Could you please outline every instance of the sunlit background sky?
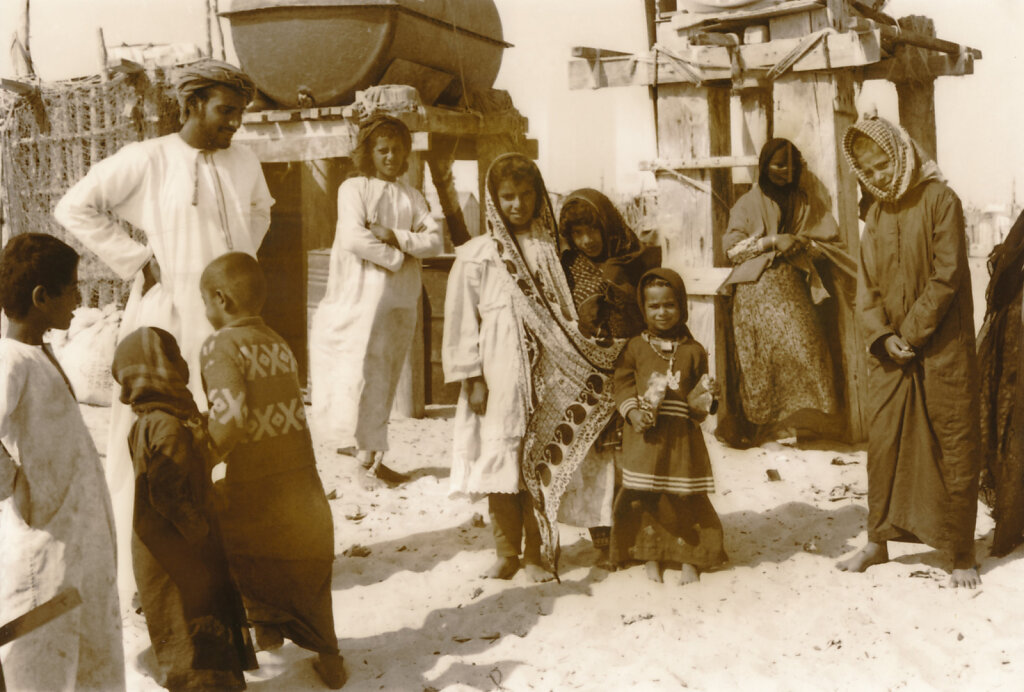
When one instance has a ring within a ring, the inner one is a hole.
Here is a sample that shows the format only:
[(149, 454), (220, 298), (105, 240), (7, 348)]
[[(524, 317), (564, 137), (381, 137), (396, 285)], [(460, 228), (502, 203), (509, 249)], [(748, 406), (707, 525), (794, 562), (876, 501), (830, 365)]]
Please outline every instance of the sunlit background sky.
[[(646, 87), (577, 91), (568, 90), (569, 47), (582, 44), (633, 52), (647, 49), (643, 0), (497, 0), (506, 40), (516, 45), (506, 52), (496, 87), (509, 90), (518, 108), (530, 119), (530, 135), (540, 141), (540, 164), (551, 190), (562, 191), (589, 185), (617, 193), (633, 193), (651, 182), (636, 170), (639, 160), (654, 158), (653, 118)], [(1019, 32), (1024, 23), (1024, 2), (1016, 0), (891, 0), (885, 11), (893, 15), (924, 14), (933, 17), (940, 37), (979, 48), (985, 53), (973, 76), (939, 79), (936, 98), (940, 165), (956, 190), (968, 201), (980, 206), (1009, 202), (1014, 184), (1018, 201), (1024, 201), (1024, 152), (1019, 114), (1024, 113), (1024, 67)], [(107, 44), (187, 42), (205, 46), (205, 1), (198, 0), (31, 0), (31, 47), (38, 74), (47, 81), (96, 73), (99, 68), (97, 29), (103, 27)], [(895, 96), (883, 89), (869, 89), (858, 106), (863, 110), (874, 103), (881, 114), (896, 118)], [(22, 0), (0, 1), (0, 34), (5, 44), (15, 28)], [(0, 55), (0, 75), (13, 74), (7, 50)], [(229, 59), (232, 55), (228, 25), (224, 22)], [(222, 0), (222, 10), (230, 7), (230, 0)]]

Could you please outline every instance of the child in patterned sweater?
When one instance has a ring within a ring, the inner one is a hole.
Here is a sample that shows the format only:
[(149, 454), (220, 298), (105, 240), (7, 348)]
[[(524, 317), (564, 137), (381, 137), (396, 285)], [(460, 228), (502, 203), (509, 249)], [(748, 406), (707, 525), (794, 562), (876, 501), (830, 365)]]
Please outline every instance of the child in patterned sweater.
[(228, 253), (214, 260), (202, 273), (201, 290), (209, 322), (218, 330), (205, 341), (201, 353), (202, 380), (209, 402), (209, 430), (212, 441), (227, 465), (219, 516), (229, 563), (243, 597), (260, 649), (277, 648), (286, 636), (299, 646), (319, 653), (313, 667), (328, 687), (339, 689), (347, 678), (335, 635), (331, 588), (334, 544), (332, 515), (316, 466), (293, 355), (286, 342), (259, 317), (266, 295), (265, 278), (255, 258), (243, 253)]

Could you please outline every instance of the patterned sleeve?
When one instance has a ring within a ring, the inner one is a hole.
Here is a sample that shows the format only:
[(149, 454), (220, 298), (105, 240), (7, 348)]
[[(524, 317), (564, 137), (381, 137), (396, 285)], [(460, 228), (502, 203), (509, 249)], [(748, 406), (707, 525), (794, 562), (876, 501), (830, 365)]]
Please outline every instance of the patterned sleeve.
[(249, 413), (246, 397), (247, 393), (244, 362), (239, 351), (221, 331), (209, 336), (201, 351), (201, 366), (203, 386), (209, 403), (209, 419), (208, 426), (211, 439), (218, 453), (227, 456), (234, 447), (246, 438), (246, 429)]
[(636, 383), (636, 363), (633, 351), (633, 341), (631, 340), (622, 351), (616, 360), (613, 379), (613, 388), (618, 409), (623, 418), (627, 420), (629, 412), (639, 407)]

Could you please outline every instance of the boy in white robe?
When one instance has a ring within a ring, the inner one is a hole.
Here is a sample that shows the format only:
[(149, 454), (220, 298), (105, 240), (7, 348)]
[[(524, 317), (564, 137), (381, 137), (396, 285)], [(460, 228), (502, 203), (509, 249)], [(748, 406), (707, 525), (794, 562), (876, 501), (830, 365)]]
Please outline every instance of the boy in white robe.
[(78, 300), (77, 272), (78, 254), (53, 236), (29, 233), (13, 237), (0, 256), (0, 303), (9, 321), (8, 332), (0, 341), (0, 542), (0, 625), (27, 613), (66, 590), (76, 588), (82, 600), (79, 606), (5, 646), (0, 654), (7, 690), (123, 690), (125, 686), (121, 620), (117, 593), (113, 517), (98, 455), (67, 378), (42, 336), (48, 328), (66, 329)]
[(402, 477), (379, 463), (388, 446), (388, 421), (403, 364), (413, 340), (416, 323), (416, 308), (422, 291), (420, 259), (438, 255), (443, 250), (443, 236), (422, 195), (402, 180), (411, 148), (411, 133), (401, 120), (378, 114), (362, 124), (353, 156), (361, 175), (345, 181), (339, 188), (337, 230), (330, 258), (327, 291), (312, 319), (310, 338), (311, 397), (313, 432), (343, 454), (355, 450), (360, 463), (385, 481), (398, 481)]

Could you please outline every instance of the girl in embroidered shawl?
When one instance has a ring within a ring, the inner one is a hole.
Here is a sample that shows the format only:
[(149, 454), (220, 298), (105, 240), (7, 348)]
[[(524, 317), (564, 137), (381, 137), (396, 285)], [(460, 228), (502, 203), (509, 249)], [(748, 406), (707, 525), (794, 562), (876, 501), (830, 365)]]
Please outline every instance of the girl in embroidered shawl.
[(977, 509), (979, 466), (979, 385), (974, 332), (972, 292), (967, 257), (964, 219), (960, 199), (942, 180), (934, 162), (927, 159), (903, 129), (882, 119), (869, 119), (850, 126), (843, 138), (843, 151), (859, 179), (876, 199), (869, 211), (862, 237), (857, 302), (868, 351), (867, 407), (870, 415), (868, 447), (868, 534), (866, 547), (837, 565), (840, 570), (858, 572), (888, 560), (887, 540), (922, 542), (948, 554), (952, 562), (951, 585), (973, 588), (980, 583), (974, 560), (974, 533)]
[[(616, 339), (627, 339), (640, 333), (644, 326), (642, 314), (636, 300), (636, 285), (645, 271), (661, 264), (661, 247), (644, 248), (609, 198), (597, 190), (585, 188), (570, 193), (563, 202), (559, 215), (559, 234), (561, 258), (578, 315), (580, 333), (610, 344)], [(612, 504), (615, 490), (614, 450), (621, 442), (622, 419), (615, 415), (584, 460), (561, 500), (559, 520), (570, 525), (589, 527), (593, 544), (599, 551), (597, 565), (614, 570), (608, 558)]]
[(257, 668), (241, 598), (232, 582), (210, 496), (209, 472), (212, 465), (205, 424), (187, 386), (190, 371), (173, 336), (162, 329), (145, 327), (131, 333), (117, 346), (111, 372), (121, 387), (121, 401), (129, 405), (137, 417), (128, 436), (135, 470), (134, 531), (132, 557), (139, 597), (162, 678), (160, 683), (170, 690), (214, 689), (237, 690), (246, 688), (242, 670)]
[(361, 175), (344, 181), (338, 191), (338, 224), (330, 261), (326, 294), (313, 317), (310, 334), (311, 395), (313, 432), (341, 453), (355, 452), (362, 465), (386, 482), (402, 480), (399, 475), (379, 463), (387, 447), (388, 422), (401, 371), (416, 329), (416, 308), (422, 292), (420, 259), (438, 255), (443, 248), (443, 237), (422, 195), (399, 178), (407, 169), (412, 137), (402, 121), (379, 113), (361, 125), (353, 157)]
[(831, 352), (822, 320), (835, 320), (835, 312), (815, 310), (835, 292), (834, 283), (851, 293), (856, 270), (839, 237), (838, 227), (824, 202), (801, 185), (803, 164), (799, 151), (787, 139), (771, 139), (760, 152), (758, 183), (736, 202), (722, 244), (734, 268), (720, 290), (732, 298), (729, 351), (738, 382), (729, 381), (724, 413), (717, 434), (733, 445), (744, 446), (769, 438), (799, 433), (835, 434), (844, 431), (835, 365), (840, 354)]
[(978, 349), (982, 386), (980, 402), (982, 447), (985, 464), (981, 479), (982, 497), (992, 509), (995, 527), (990, 554), (996, 556), (1006, 555), (1024, 540), (1024, 378), (1019, 374), (1023, 355), (1020, 346), (1024, 333), (1022, 318), (1022, 301), (1024, 297), (1024, 214), (1020, 214), (1003, 243), (993, 249), (988, 263), (991, 276), (986, 295), (987, 305), (985, 320), (978, 337)]
[(487, 174), (487, 232), (458, 247), (447, 290), (442, 355), (446, 381), (463, 383), (455, 419), (450, 495), (488, 498), (498, 560), (485, 576), (508, 579), (518, 571), (522, 554), (528, 574), (535, 580), (551, 579), (557, 566), (559, 501), (568, 483), (614, 411), (608, 382), (616, 351), (580, 335), (573, 299), (558, 256), (556, 228), (541, 175), (533, 163), (519, 154), (505, 154), (496, 159)]
[(715, 410), (716, 385), (706, 377), (709, 368), (706, 350), (693, 339), (686, 325), (687, 297), (682, 278), (670, 269), (654, 269), (643, 275), (636, 296), (644, 312), (647, 330), (630, 340), (615, 364), (614, 391), (619, 410), (626, 422), (621, 458), (622, 485), (615, 500), (610, 559), (620, 564), (632, 561), (645, 561), (648, 578), (661, 583), (666, 563), (681, 565), (680, 584), (687, 584), (699, 580), (699, 572), (725, 563), (722, 525), (707, 495), (715, 490), (711, 466), (699, 422)]

